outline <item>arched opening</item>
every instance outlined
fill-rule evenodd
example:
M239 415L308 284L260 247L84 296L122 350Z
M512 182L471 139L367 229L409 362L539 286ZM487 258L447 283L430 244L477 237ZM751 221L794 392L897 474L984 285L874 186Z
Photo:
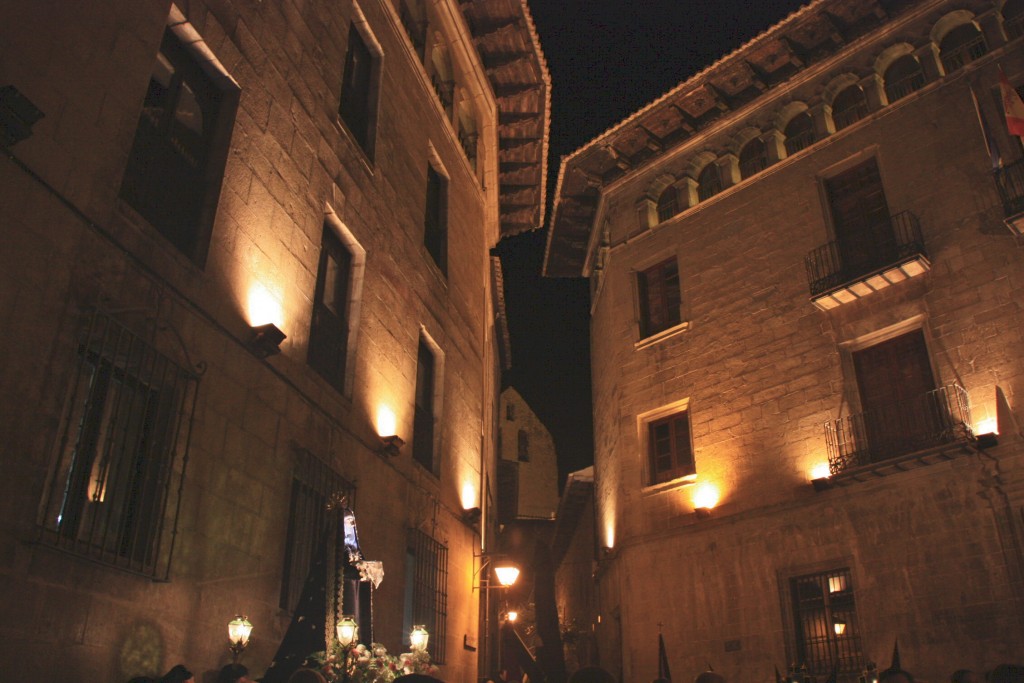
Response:
M947 74L955 71L984 55L987 51L987 46L982 33L974 23L965 23L949 31L942 40L940 44L940 56L944 69Z
M832 103L832 115L836 130L840 130L864 118L868 112L868 108L864 93L860 86L855 84L849 86L837 94Z
M809 113L805 111L792 117L784 129L785 143L785 148L788 155L792 155L813 144L814 140L813 122Z
M674 185L669 185L660 195L657 202L657 213L659 222L663 222L673 217L679 212L678 191Z
M892 103L922 88L926 82L921 65L915 56L911 54L906 54L892 62L886 70L884 76L885 90L888 101Z
M721 179L716 164L710 161L702 170L697 179L698 185L698 197L701 202L721 192L722 188Z
M755 137L748 142L741 150L739 156L739 167L742 178L747 178L756 174L765 169L768 165L767 150L765 144L759 137Z

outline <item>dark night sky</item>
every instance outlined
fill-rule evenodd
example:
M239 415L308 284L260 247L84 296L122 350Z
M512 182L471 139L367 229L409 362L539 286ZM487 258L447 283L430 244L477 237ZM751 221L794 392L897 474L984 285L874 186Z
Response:
M530 0L529 4L550 69L552 84L549 201L562 158L712 62L737 48L806 3L791 0ZM506 304L510 326L513 368L505 375L505 383L517 388L552 433L559 455L560 483L569 472L592 464L593 452L589 367L589 284L584 279L553 279L540 277L546 231L540 230L505 240L497 247L504 267Z

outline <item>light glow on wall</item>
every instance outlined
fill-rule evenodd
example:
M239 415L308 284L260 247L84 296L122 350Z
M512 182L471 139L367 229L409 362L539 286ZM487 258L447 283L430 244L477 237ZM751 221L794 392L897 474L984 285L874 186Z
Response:
M460 500L464 510L468 510L478 506L477 503L477 499L476 488L472 482L467 481L462 485Z
M998 434L998 421L996 417L986 417L978 422L975 427L974 430L975 435L995 433Z
M614 526L612 522L607 522L605 526L605 547L609 549L614 548L615 540L615 531Z
M271 323L284 330L282 305L278 297L264 284L258 281L251 284L248 291L248 304L247 308L250 326L257 326Z
M378 406L376 416L376 427L378 435L382 437L396 435L397 433L397 419L393 410L387 405L382 404Z
M831 476L831 471L827 462L816 463L812 468L810 476L812 480L827 478Z
M695 508L713 509L719 501L719 491L715 485L708 483L701 483L695 487L692 499Z

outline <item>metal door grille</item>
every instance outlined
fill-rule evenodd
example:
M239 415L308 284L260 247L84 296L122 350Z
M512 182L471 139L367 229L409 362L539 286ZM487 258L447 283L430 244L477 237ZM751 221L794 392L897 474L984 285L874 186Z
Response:
M430 636L429 647L432 660L439 664L444 663L446 655L447 580L448 574L448 548L418 529L410 529L408 542L409 564L411 575L406 577L406 581L411 581L411 600L410 611L412 623L425 625Z
M830 674L834 666L839 673L857 673L863 668L859 630L856 617L852 579L849 569L844 568L790 579L791 583L798 663L807 667L808 671L818 677Z
M293 474L291 498L280 600L280 608L292 611L298 603L307 577L320 543L324 542L330 526L327 508L328 502L341 496L347 496L350 509L355 505L355 485L340 476L324 462L304 448L296 451L296 460ZM340 537L342 530L337 527L338 541L343 543Z
M71 376L58 444L58 454L41 512L41 541L67 551L156 579L168 580L172 558L198 380L198 376L157 351L152 344L104 312L91 311L78 345L75 371Z

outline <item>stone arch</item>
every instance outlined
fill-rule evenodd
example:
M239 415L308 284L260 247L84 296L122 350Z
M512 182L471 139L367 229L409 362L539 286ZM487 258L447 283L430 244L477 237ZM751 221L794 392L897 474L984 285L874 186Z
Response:
M807 112L809 109L806 103L801 101L792 101L782 107L778 111L773 119L773 127L780 131L784 130L791 119L800 114Z
M894 62L903 57L909 55L913 55L915 49L910 43L904 42L891 45L883 50L876 59L874 65L874 71L879 77L884 78L886 71Z
M739 156L744 147L755 138L759 138L762 134L761 130L752 126L746 126L735 133L732 137L727 147L727 151Z
M942 17L934 24L930 33L930 39L937 47L950 31L964 24L973 23L976 28L980 29L974 20L975 15L968 10L960 9L948 13Z
M645 195L649 198L656 201L668 187L674 184L677 180L676 176L671 173L666 172L656 177L648 186Z
M838 75L831 79L824 87L822 93L822 100L831 106L839 93L845 90L852 85L859 85L861 78L855 74L850 72L846 72Z
M693 156L690 160L687 167L687 175L696 180L703 169L710 163L717 161L717 155L713 152L709 150L702 150Z

